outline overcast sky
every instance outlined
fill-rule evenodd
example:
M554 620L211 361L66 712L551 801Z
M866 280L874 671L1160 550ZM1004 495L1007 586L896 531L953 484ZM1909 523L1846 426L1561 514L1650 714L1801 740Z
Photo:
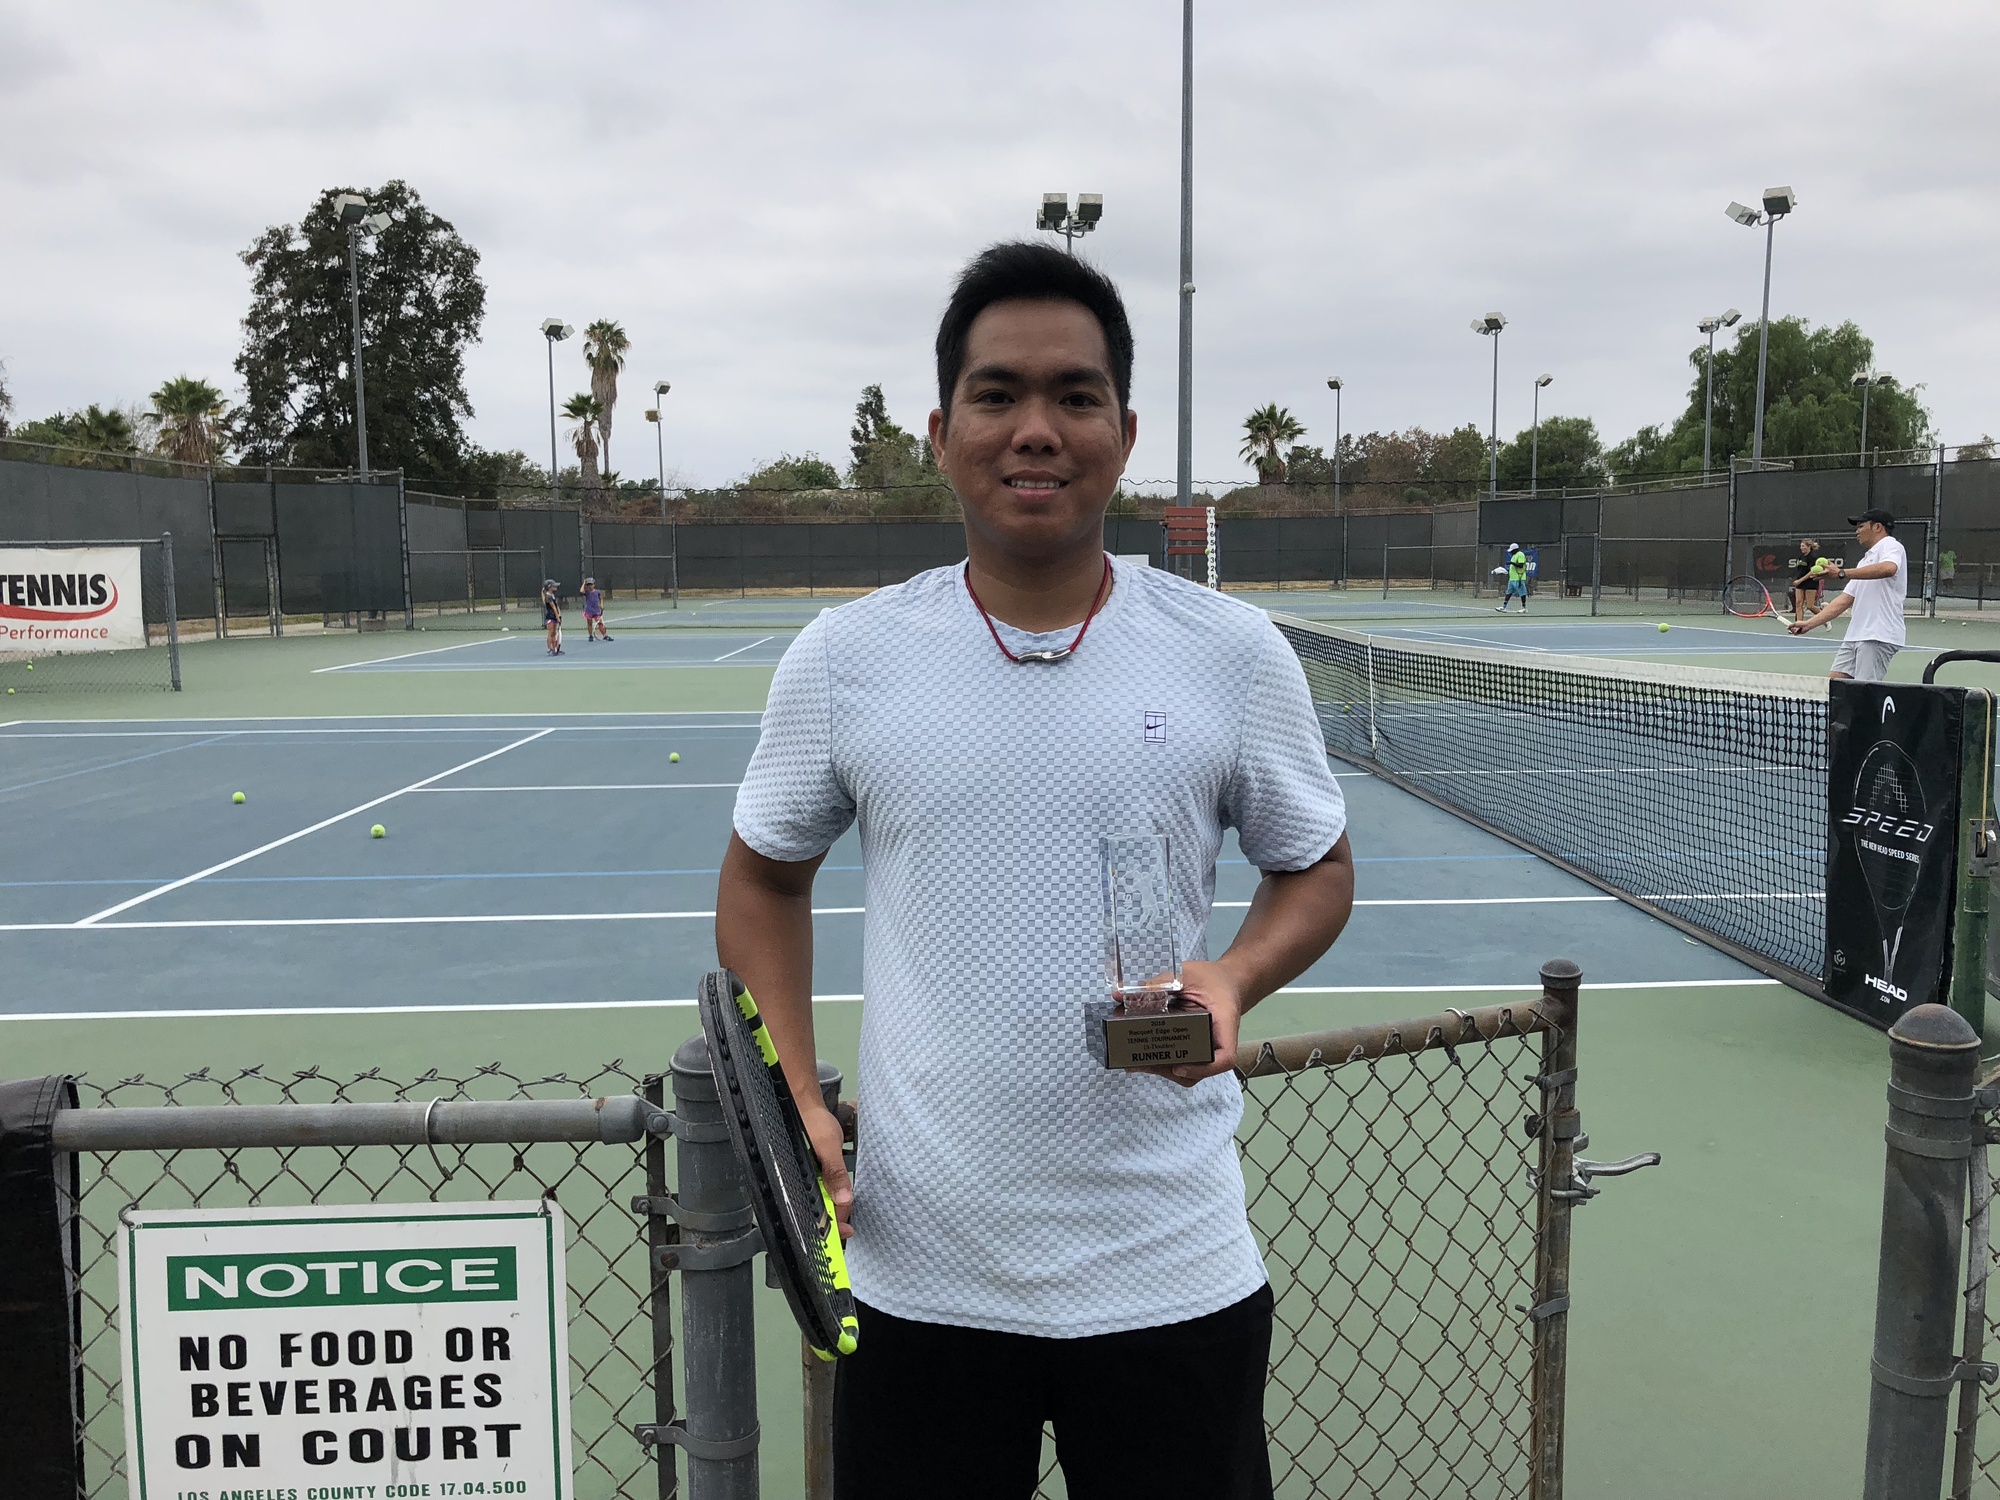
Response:
M477 442L548 457L542 317L620 320L633 345L612 459L633 478L655 469L645 391L669 379L666 465L688 482L721 483L786 450L841 461L859 388L880 381L896 418L916 429L934 402L928 347L953 269L994 238L1028 235L1043 190L1103 192L1104 226L1084 246L1124 287L1138 335L1136 478L1173 475L1180 7L1171 0L698 4L179 3L0 2L0 347L21 420L90 402L137 403L166 376L194 373L232 390L248 278L236 254L267 224L296 220L321 188L405 178L481 252L489 315L467 369ZM1487 423L1490 351L1467 322L1502 309L1500 427L1526 426L1534 374L1554 373L1543 412L1594 416L1608 443L1680 408L1702 313L1758 306L1763 237L1725 219L1723 205L1789 183L1801 206L1778 230L1773 313L1861 323L1886 370L1917 383L1947 442L1998 432L2000 8L1988 0L1739 0L1353 3L1198 0L1196 28L1196 476L1246 480L1237 429L1251 406L1277 400L1330 442L1329 374L1345 377L1347 430ZM575 340L558 366L559 396L586 386Z

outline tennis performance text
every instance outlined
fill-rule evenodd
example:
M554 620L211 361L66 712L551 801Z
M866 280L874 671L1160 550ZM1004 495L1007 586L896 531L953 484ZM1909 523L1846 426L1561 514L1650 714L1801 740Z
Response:
M110 548L0 548L0 648L57 652L89 652L143 648L147 643L142 610L141 553L138 547Z

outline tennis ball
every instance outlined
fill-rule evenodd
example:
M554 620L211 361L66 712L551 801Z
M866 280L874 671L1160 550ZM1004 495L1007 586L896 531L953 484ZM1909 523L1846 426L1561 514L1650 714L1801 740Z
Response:
M243 804L246 800L245 792L237 791L232 794L232 802L235 804Z
M371 829L371 837L377 839L385 838L386 830L384 826L380 824L375 824Z
M31 662L25 664L26 666L26 670L30 671L34 670L34 664Z
M10 686L7 690L8 695L14 695L16 690Z
M1658 629L1660 633L1667 633L1670 627L1668 623L1663 622L1658 625Z
M680 759L678 752L670 752L669 759L671 763L678 763Z

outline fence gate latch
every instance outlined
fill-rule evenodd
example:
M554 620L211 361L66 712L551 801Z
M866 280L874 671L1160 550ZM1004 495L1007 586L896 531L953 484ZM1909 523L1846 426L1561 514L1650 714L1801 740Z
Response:
M1976 878L1983 877L1990 878L2000 874L2000 823L1984 819L1972 819L1968 824L1969 846L1969 873Z
M1592 1178L1625 1176L1646 1167L1660 1165L1662 1158L1659 1152L1649 1152L1615 1162L1598 1162L1578 1156L1573 1158L1571 1183L1566 1187L1552 1189L1551 1197L1580 1204L1587 1202L1601 1193L1602 1189L1592 1184ZM1540 1171L1531 1165L1528 1169L1529 1186L1534 1190L1540 1190ZM1588 1147L1590 1138L1585 1134L1577 1134L1573 1147L1579 1151Z

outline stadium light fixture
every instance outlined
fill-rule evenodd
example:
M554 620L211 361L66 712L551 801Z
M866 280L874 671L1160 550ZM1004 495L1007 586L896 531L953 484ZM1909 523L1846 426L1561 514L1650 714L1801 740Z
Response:
M574 328L559 318L548 318L539 325L548 347L548 377L551 454L550 483L552 504L557 501L559 468L556 426L555 389L553 375L553 351L556 344L574 334Z
M1336 426L1334 463L1335 513L1340 515L1341 507L1341 454L1342 432L1341 402L1344 385L1342 377L1328 377L1327 387L1334 392L1336 400Z
M1538 492L1539 406L1539 395L1541 390L1553 382L1553 374L1543 373L1534 381L1532 434L1531 439L1531 497Z
M646 411L646 420L656 425L656 454L659 471L659 497L661 522L665 523L667 519L664 479L663 436L663 421L664 399L671 389L669 381L657 381L653 388L656 398L656 408Z
M1778 220L1792 213L1797 205L1797 196L1789 186L1766 188L1761 196L1762 211L1753 210L1733 200L1725 211L1728 217L1744 227L1766 227L1767 235L1763 298L1759 336L1759 356L1752 459L1754 465L1761 465L1763 440L1770 304L1770 287L1775 225Z
M1875 385L1888 386L1894 384L1894 377L1886 373L1878 373L1870 369L1851 376L1851 384L1859 389L1861 394L1861 426L1860 462L1864 466L1868 466L1868 414L1870 390Z
M1074 256L1074 238L1091 233L1100 223L1103 211L1103 195L1094 193L1080 193L1073 213L1067 195L1062 193L1045 193L1036 223L1036 229L1063 234L1068 252Z
M1473 320L1470 326L1475 333L1493 338L1493 369L1491 425L1489 439L1490 473L1489 496L1497 500L1497 412L1499 335L1507 324L1506 316L1496 311Z
M1697 328L1707 336L1707 355L1705 367L1705 397L1703 474L1705 482L1711 467L1712 439L1713 378L1714 337L1717 330L1734 326L1741 318L1740 311L1732 307L1723 314L1704 317L1698 321Z
M337 221L346 232L350 270L350 293L356 414L355 420L357 472L364 482L371 471L366 427L363 349L358 272L358 243L363 232L378 233L394 222L387 212L371 212L368 200L360 194L341 193L331 201Z

